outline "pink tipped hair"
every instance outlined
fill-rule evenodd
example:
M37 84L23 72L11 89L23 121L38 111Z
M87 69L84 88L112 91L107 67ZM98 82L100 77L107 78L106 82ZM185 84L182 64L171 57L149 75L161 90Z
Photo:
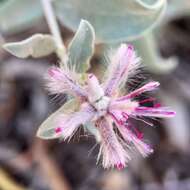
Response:
M114 132L113 127L109 120L105 118L102 118L97 121L97 127L100 133L101 137L101 142L99 154L98 159L99 159L102 154L102 164L104 168L110 168L116 167L119 169L125 167L130 158L126 151L122 146L118 140L116 135Z
M72 73L68 73L65 71L57 67L52 67L48 70L48 74L45 76L46 82L46 87L49 92L53 94L59 94L68 93L72 95L82 97L86 97L87 95L87 94L83 88L79 85L77 81L72 78L71 77Z
M127 79L136 73L136 71L140 64L140 60L136 55L136 54L131 45L122 44L119 48L114 54L110 56L110 63L107 71L104 78L105 78L105 82L104 84L105 88L105 92L106 94L110 94L118 88L122 88L122 87L125 83Z

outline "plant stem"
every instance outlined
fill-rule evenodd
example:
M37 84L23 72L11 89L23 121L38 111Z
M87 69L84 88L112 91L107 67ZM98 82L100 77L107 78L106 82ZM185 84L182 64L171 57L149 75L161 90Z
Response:
M156 44L155 37L152 31L147 33L144 36L132 42L143 61L143 62L151 72L159 74L169 73L170 72L174 69L175 69L177 65L177 61L173 58L167 59L169 60L162 59L158 52L158 49Z
M57 47L57 52L56 50L57 55L63 64L66 62L67 57L66 53L66 49L65 47L62 39L60 30L56 19L52 5L51 0L41 0L41 1L44 11L45 16L50 30L52 34L55 39L55 40Z

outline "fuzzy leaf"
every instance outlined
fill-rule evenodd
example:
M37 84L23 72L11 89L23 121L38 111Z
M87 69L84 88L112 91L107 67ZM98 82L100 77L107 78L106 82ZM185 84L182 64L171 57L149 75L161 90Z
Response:
M30 56L34 57L35 58L46 56L52 53L56 50L56 46L53 38L51 35L41 34L35 34L29 38L19 42L8 43L3 46L7 51L17 57L22 58L26 58Z
M61 114L69 114L77 110L79 105L76 99L71 99L62 106L55 112L48 117L40 126L37 132L37 136L40 138L45 139L53 139L61 137L55 133L55 127L56 129L55 122L56 118Z
M186 15L190 15L190 1L188 0L169 0L168 3L169 1L168 5L167 14L168 19L166 20L175 18Z
M89 62L94 52L94 48L95 34L94 30L90 23L84 20L83 19L80 23L79 27L73 39L69 45L68 50L69 64L72 66L74 66L77 72L86 72L89 68Z
M81 19L85 19L89 21L95 29L97 40L99 42L119 42L128 40L132 40L143 34L145 31L150 29L159 19L162 14L166 4L166 0L76 0L55 0L53 2L55 6L56 13L61 23L66 26L75 31L76 31L79 23Z
M36 23L43 15L42 7L39 0L6 0L6 2L2 2L0 9L0 30L3 32L11 34L14 33L22 31L26 29L35 25Z

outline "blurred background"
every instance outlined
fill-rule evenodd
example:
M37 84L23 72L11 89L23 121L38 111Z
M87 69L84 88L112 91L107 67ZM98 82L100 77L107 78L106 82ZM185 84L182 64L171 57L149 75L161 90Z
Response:
M34 3L37 1L30 1L29 7L24 0L13 1L8 4L6 0L0 0L0 42L1 46L0 50L0 190L180 190L190 190L190 94L190 5L189 0L179 1L170 1L164 16L154 31L154 35L159 64L168 64L162 61L172 57L177 65L176 67L166 73L164 72L154 72L148 67L139 74L143 77L135 83L136 86L140 85L146 80L152 78L161 82L161 90L155 94L161 103L169 106L177 112L176 118L166 120L152 120L154 127L147 127L145 123L141 122L136 122L139 127L144 133L145 138L151 143L155 151L151 156L146 159L142 159L139 155L135 156L126 169L121 171L113 170L106 170L102 169L101 165L96 165L96 159L98 148L90 151L96 142L92 136L78 135L69 143L67 143L57 140L46 141L38 139L35 135L39 126L45 118L62 105L65 99L64 97L55 98L49 95L44 86L43 76L49 66L58 64L59 60L55 53L45 57L36 59L30 57L26 59L20 59L13 56L4 50L2 46L5 42L10 42L23 40L36 33L49 33L49 29L45 18L41 12L41 5ZM91 62L92 67L91 71L99 74L104 46L103 44L97 44L95 54ZM63 40L66 46L75 33L59 21L59 25ZM145 47L145 51L150 51ZM140 50L136 52L141 54Z

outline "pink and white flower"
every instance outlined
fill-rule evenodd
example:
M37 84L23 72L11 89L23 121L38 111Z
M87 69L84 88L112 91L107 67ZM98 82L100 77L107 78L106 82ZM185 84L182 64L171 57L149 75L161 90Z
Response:
M165 107L146 107L140 106L140 103L133 99L136 97L145 92L154 90L159 86L159 82L152 81L137 89L121 97L121 90L130 75L135 71L139 64L139 59L136 55L131 45L122 44L118 49L111 59L108 71L106 73L103 81L101 84L94 74L87 74L86 81L82 84L78 82L78 74L68 69L64 70L56 67L50 68L48 72L48 78L47 86L50 92L58 94L63 93L68 93L80 102L80 106L79 110L69 114L60 114L55 123L54 132L57 136L65 140L71 138L80 126L90 122L94 123L101 136L100 149L98 159L102 157L102 164L104 168L111 168L115 167L121 169L125 167L131 158L130 153L131 146L136 148L144 157L148 156L153 151L150 146L144 143L142 139L142 135L137 134L132 130L128 119L131 117L161 117L159 118L168 117L173 117L176 113ZM116 134L114 128L116 128L120 135Z

